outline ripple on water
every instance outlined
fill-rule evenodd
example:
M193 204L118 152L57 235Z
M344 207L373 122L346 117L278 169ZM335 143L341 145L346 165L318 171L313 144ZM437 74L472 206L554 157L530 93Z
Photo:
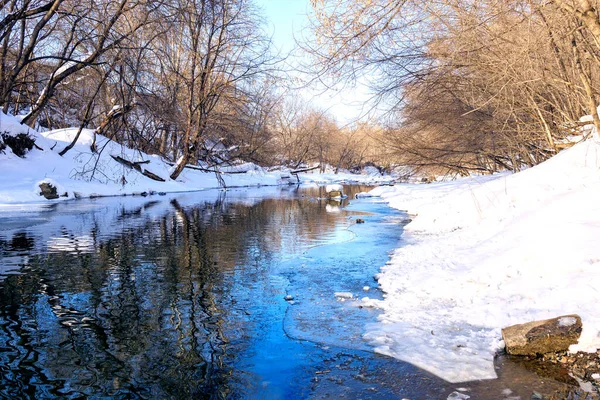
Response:
M392 210L375 200L352 200L353 192L366 191L365 187L345 188L350 197L337 205L316 199L323 197L322 188L281 187L281 199L250 191L212 192L162 196L158 199L116 198L65 203L13 219L0 215L0 397L13 398L226 398L231 397L298 398L331 396L436 398L454 392L454 387L405 363L375 355L362 337L364 325L377 319L378 310L361 308L361 297L383 298L372 277L387 260L387 253L397 245L405 215ZM354 223L359 214L365 223Z

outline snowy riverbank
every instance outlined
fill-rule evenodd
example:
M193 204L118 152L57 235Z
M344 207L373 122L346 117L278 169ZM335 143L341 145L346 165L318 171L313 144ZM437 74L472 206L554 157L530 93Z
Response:
M380 307L383 311L379 322L368 327L367 337L379 352L410 362L451 382L496 378L493 361L494 353L503 347L500 331L505 326L577 312L582 318L584 328L578 345L570 347L572 351L593 351L600 346L600 244L600 143L597 138L592 138L560 153L546 162L520 173L462 179L454 182L415 185L407 184L377 188L372 193L383 197L394 207L415 215L414 221L407 226L401 244L379 276L379 282L386 295L383 301L363 300L364 305Z
M111 196L149 192L187 192L221 187L214 172L186 169L176 181L169 178L171 166L158 156L145 154L128 148L101 136L97 137L98 153L91 153L90 148L93 138L93 130L83 130L76 145L62 157L58 153L70 143L77 132L76 128L39 133L21 124L15 117L0 114L0 132L8 132L12 135L25 132L35 139L37 145L40 149L34 148L23 158L17 156L7 147L0 156L0 205L49 202L40 195L39 183L46 182L57 188L57 194L66 196L53 201L71 199L75 197ZM221 174L227 187L239 187L277 185L299 182L308 183L351 182L369 184L378 184L393 181L391 176L382 176L377 173L354 174L346 173L321 173L313 171L290 176L289 170L282 168L270 172L253 164L243 164L235 167L229 167L237 172L245 171L245 173ZM146 170L166 181L164 182L155 181L118 162L112 155L131 162L138 162L142 171ZM222 172L229 171L223 167Z

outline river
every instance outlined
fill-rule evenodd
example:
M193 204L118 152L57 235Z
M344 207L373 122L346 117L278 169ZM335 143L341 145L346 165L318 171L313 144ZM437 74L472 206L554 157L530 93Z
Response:
M295 399L300 398L382 398L445 399L462 386L474 398L506 398L510 394L563 390L566 385L542 378L518 364L501 359L498 364L503 380L453 385L401 361L375 354L363 337L365 324L376 322L379 311L361 307L360 297L383 298L373 277L389 258L389 253L399 245L407 216L374 199L354 199L354 193L370 189L356 185L344 188L349 198L339 203L324 200L323 187L285 187L212 191L145 197L120 197L74 201L35 207L15 207L0 214L0 398L146 398L150 399L219 398Z

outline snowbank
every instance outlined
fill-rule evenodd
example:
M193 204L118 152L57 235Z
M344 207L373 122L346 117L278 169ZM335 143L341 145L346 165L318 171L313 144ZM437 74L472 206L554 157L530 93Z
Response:
M375 189L372 193L384 197L394 207L406 210L417 217L406 228L402 244L379 275L379 282L386 295L383 301L364 300L370 305L374 304L384 310L379 323L369 326L367 336L379 352L410 362L451 382L496 378L493 361L494 353L502 347L500 329L509 325L574 313L582 317L584 327L579 344L571 347L572 351L594 351L600 347L600 244L600 145L597 139L590 139L572 147L540 165L513 175L506 174L425 185L400 185Z
M21 124L17 118L0 113L0 132L9 132L13 135L20 133L27 133L33 137L41 150L34 148L23 158L17 157L7 148L0 156L0 205L47 202L40 194L39 183L48 182L57 188L62 200L78 197L110 196L148 192L173 192L194 191L221 187L214 173L190 169L186 169L175 182L169 178L171 167L161 157L147 154L128 148L99 135L96 143L99 153L91 153L90 148L94 134L94 130L84 129L81 133L76 145L62 158L58 153L70 143L77 133L77 128L63 129L47 132L39 133ZM253 164L242 164L225 169L223 179L228 187L270 186L290 183L281 179L282 171L267 171ZM375 176L371 174L328 174L307 173L297 175L300 182L315 182L319 183L340 182L358 182L375 184L393 180L388 176ZM142 162L139 167L165 180L165 182L155 181L118 162L114 156L131 162Z

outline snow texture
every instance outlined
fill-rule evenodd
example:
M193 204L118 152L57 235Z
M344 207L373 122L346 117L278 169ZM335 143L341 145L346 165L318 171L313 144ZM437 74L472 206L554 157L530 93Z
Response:
M338 184L330 184L326 186L326 193L337 192L343 192L343 188L342 185Z
M8 132L13 135L20 133L27 133L31 135L42 150L34 148L23 158L17 157L7 148L0 156L0 206L4 205L34 203L49 203L46 199L40 196L39 184L46 181L57 187L59 195L67 194L56 201L67 200L76 197L111 196L148 192L174 192L195 191L220 187L215 173L189 169L185 169L176 181L169 178L173 167L159 156L146 154L123 146L100 135L96 139L98 153L93 153L90 148L94 138L94 130L83 128L75 146L62 157L58 154L71 142L78 132L77 128L63 129L40 133L20 124L19 118L0 113L0 132ZM227 188L289 184L291 180L281 180L282 174L289 175L289 169L281 168L269 172L254 164L245 163L222 168L220 172L237 172L233 174L222 174ZM375 184L392 181L393 177L369 174L322 173L310 172L298 174L298 182L303 183L329 183L334 182ZM152 180L138 172L119 163L112 156L117 156L131 162L144 162L138 166L143 170L147 170L164 179L165 183Z
M559 326L564 327L569 327L574 325L577 323L577 319L573 317L562 317L564 318L560 318L558 321Z
M382 196L392 206L406 211L413 216L413 222L406 226L402 243L377 278L381 288L386 294L384 300L363 299L365 306L375 306L383 310L378 322L368 326L366 336L379 352L412 363L451 382L496 378L492 357L502 348L501 329L510 325L576 313L582 317L583 329L579 344L571 346L570 351L594 351L600 347L600 244L600 146L597 136L587 139L536 167L514 174L472 177L450 182L427 184L403 184L375 189L372 194Z

